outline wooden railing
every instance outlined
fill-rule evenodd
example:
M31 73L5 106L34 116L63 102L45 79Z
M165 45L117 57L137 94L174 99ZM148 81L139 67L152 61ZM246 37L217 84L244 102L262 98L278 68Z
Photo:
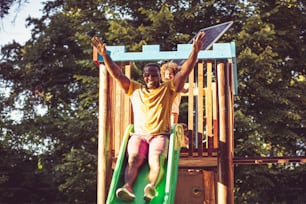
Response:
M184 97L188 97L188 118L187 127L188 125L187 135L189 139L189 149L183 148L181 152L181 156L180 167L184 168L217 166L217 158L219 150L220 114L220 106L219 101L222 99L218 90L219 82L226 80L218 77L218 70L226 70L229 82L228 83L227 94L233 99L234 90L232 67L231 61L226 61L206 60L204 61L199 61L197 66L194 71L190 74L188 83L189 85L189 92L181 95ZM233 114L232 107L230 113ZM228 122L233 123L233 120ZM232 128L233 124L231 124Z

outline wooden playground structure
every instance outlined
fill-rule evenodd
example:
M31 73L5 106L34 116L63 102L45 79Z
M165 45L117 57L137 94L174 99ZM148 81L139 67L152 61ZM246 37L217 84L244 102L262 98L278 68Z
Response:
M235 47L235 42L229 43L215 43L212 50L201 51L198 56L198 61L188 80L189 92L183 95L188 102L188 117L186 134L189 139L189 148L182 148L180 154L178 179L175 198L175 203L179 204L190 203L225 203L229 204L234 203L234 176L233 161L234 153L233 144L234 136L233 132L234 126L234 96L237 92L237 73ZM99 204L105 202L112 174L120 148L123 135L126 127L133 123L132 110L128 97L123 92L119 86L108 74L103 64L103 60L93 48L93 59L100 68L99 99L99 123L98 162L98 195L97 200ZM191 44L179 44L176 51L160 51L159 45L149 45L143 46L142 52L125 52L124 46L108 46L107 48L113 61L120 64L127 76L132 78L132 66L136 61L146 62L144 61L156 62L162 60L186 60L191 50Z

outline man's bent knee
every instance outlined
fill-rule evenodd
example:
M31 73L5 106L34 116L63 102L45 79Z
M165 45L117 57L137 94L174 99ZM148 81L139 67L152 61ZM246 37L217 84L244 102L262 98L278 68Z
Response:
M141 166L144 161L145 158L144 158L139 155L129 155L128 159L128 163L130 167L137 167Z

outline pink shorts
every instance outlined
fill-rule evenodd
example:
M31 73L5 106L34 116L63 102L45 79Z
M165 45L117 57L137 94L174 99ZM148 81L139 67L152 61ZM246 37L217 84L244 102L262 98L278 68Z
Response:
M167 157L169 140L169 135L159 135L147 137L134 134L130 137L127 147L127 153L130 155L138 155L142 157L143 158L148 158L148 156L156 154L158 155L162 155L166 158Z

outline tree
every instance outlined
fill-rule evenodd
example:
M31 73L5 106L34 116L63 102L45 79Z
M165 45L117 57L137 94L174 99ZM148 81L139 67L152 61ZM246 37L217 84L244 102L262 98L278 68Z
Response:
M305 155L305 21L305 5L303 1L199 1L127 1L123 0L109 1L74 1L56 0L45 3L44 14L40 19L28 18L27 23L32 26L32 37L23 45L13 43L3 47L0 73L1 85L5 85L6 93L0 96L1 126L1 136L3 153L9 159L4 161L2 168L10 166L10 154L19 161L17 167L4 169L10 173L0 177L1 190L13 180L15 173L24 165L42 179L41 183L13 184L20 188L26 188L31 185L43 186L52 190L52 197L33 188L32 194L38 195L25 201L13 194L16 203L29 202L42 202L48 198L55 202L80 203L96 203L96 189L98 70L91 60L92 49L90 43L90 38L95 35L100 37L109 45L125 45L129 51L139 51L144 44L160 44L162 50L175 50L178 43L185 43L201 28L234 19L234 24L220 41L236 41L237 51L239 91L235 104L235 156L276 156ZM235 167L235 197L237 203L249 203L262 201L264 203L287 201L297 202L306 200L302 195L305 189L297 186L305 180L305 165L288 165L244 166ZM141 71L136 68L141 65L136 64L133 76L137 79ZM15 121L11 119L11 112L18 113L19 120ZM276 186L282 186L286 191L279 190ZM293 187L292 191L284 187ZM280 196L271 197L273 193ZM19 155L27 155L25 159ZM8 198L2 202L9 202Z
M3 115L15 109L20 110L22 114L20 122L6 127L7 131L3 132L5 136L9 132L13 132L17 138L23 137L22 144L26 143L44 148L42 152L36 152L29 147L39 158L44 172L48 172L50 178L49 185L56 187L59 201L78 202L85 200L90 203L95 201L96 157L97 114L96 110L97 98L97 75L98 71L91 61L91 54L90 37L81 31L82 27L80 26L78 10L72 8L69 12L59 7L58 1L46 4L45 9L49 12L59 9L65 12L54 14L49 18L48 14L40 19L28 19L29 24L34 24L33 37L23 47L17 44L5 47L1 50L6 59L1 65L1 72L2 80L9 85L13 94L3 99L3 103L7 108L1 110ZM47 112L41 115L36 111L41 105ZM30 202L37 202L37 200L31 200ZM21 197L19 202L24 202ZM87 21L85 15L83 21ZM8 124L8 118L4 123Z
M236 119L237 129L235 133L236 145L236 155L245 156L300 156L305 155L305 127L303 120L305 116L305 87L305 51L302 47L305 43L305 15L303 11L304 5L302 1L298 2L269 1L261 2L250 2L250 7L242 9L251 11L249 17L244 20L237 39L239 76L239 94L237 101ZM298 173L301 169L305 169L305 165L297 165L290 164L286 165L259 166L254 172L250 167L236 167L236 173L240 176L236 185L244 187L237 188L237 195L248 195L247 198L237 196L238 202L250 202L259 201L261 197L266 203L286 201L292 203L299 203L302 198L296 180L291 176L295 173L299 180L305 180L305 175ZM278 189L286 189L287 197L276 198L266 195L272 191L277 195L284 195L283 191ZM262 172L260 184L257 171ZM277 179L270 179L276 174ZM284 18L284 14L291 16ZM291 192L288 188L295 189ZM283 179L279 179L281 174Z

